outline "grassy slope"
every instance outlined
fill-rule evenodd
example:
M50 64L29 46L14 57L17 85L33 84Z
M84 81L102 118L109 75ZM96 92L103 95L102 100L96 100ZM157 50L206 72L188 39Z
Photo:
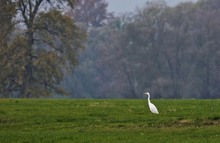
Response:
M172 143L204 143L211 142L216 143L220 142L220 100L155 100L151 101L157 106L160 113L159 115L150 114L145 100L52 100L54 99L46 100L9 99L0 99L0 142L8 143L21 142L31 143L38 142L55 142L96 143L140 143L147 142L151 143L155 142Z

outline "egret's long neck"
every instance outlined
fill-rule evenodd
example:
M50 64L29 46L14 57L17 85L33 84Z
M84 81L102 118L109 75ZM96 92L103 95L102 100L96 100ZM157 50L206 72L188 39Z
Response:
M150 95L148 93L148 103L152 103L150 101Z

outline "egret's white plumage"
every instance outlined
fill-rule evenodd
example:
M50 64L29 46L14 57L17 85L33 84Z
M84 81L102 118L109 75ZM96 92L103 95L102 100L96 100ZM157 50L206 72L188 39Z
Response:
M152 104L150 100L150 96L149 92L147 92L143 94L149 95L148 96L148 103L150 111L155 114L159 114L159 113L156 107L153 103Z

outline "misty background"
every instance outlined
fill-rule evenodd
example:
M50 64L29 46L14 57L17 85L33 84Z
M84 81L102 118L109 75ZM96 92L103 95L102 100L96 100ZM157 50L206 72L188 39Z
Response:
M62 1L50 3L50 1L39 1L43 3L27 3L27 1L19 0L18 5L21 12L13 11L13 7L5 0L0 3L1 9L0 18L5 20L0 20L8 30L7 32L3 27L0 32L5 33L0 40L0 82L0 97L25 97L29 98L33 97L90 98L144 98L143 93L147 91L151 93L155 98L220 98L220 46L220 0L154 0L150 1L144 0L81 0L74 4L73 9L66 7L66 1ZM15 20L24 24L13 26ZM32 11L37 5L40 7L39 11ZM6 13L10 16L5 17ZM36 16L32 17L34 12ZM11 1L12 4L17 2Z
M220 83L219 62L219 55L220 49L219 44L220 33L219 28L220 20L218 15L220 11L220 1L214 0L190 1L162 1L160 0L148 2L144 1L127 1L110 0L106 2L112 7L107 7L107 13L112 11L117 14L108 19L107 23L100 26L91 25L88 31L87 47L81 54L79 58L80 62L71 76L68 76L63 84L66 89L70 92L70 96L76 98L80 97L87 98L143 98L143 93L147 91L151 92L155 98L219 98ZM125 11L129 13L121 13Z

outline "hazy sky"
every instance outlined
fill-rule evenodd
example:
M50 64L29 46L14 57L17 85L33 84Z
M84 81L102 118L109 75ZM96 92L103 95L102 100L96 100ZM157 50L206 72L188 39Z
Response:
M114 12L115 14L119 14L125 12L132 12L134 11L136 7L140 7L145 4L148 0L105 0L107 1L109 5L108 6L108 11L110 12ZM171 5L175 5L180 2L190 1L194 2L198 0L166 0L167 4L173 6Z

